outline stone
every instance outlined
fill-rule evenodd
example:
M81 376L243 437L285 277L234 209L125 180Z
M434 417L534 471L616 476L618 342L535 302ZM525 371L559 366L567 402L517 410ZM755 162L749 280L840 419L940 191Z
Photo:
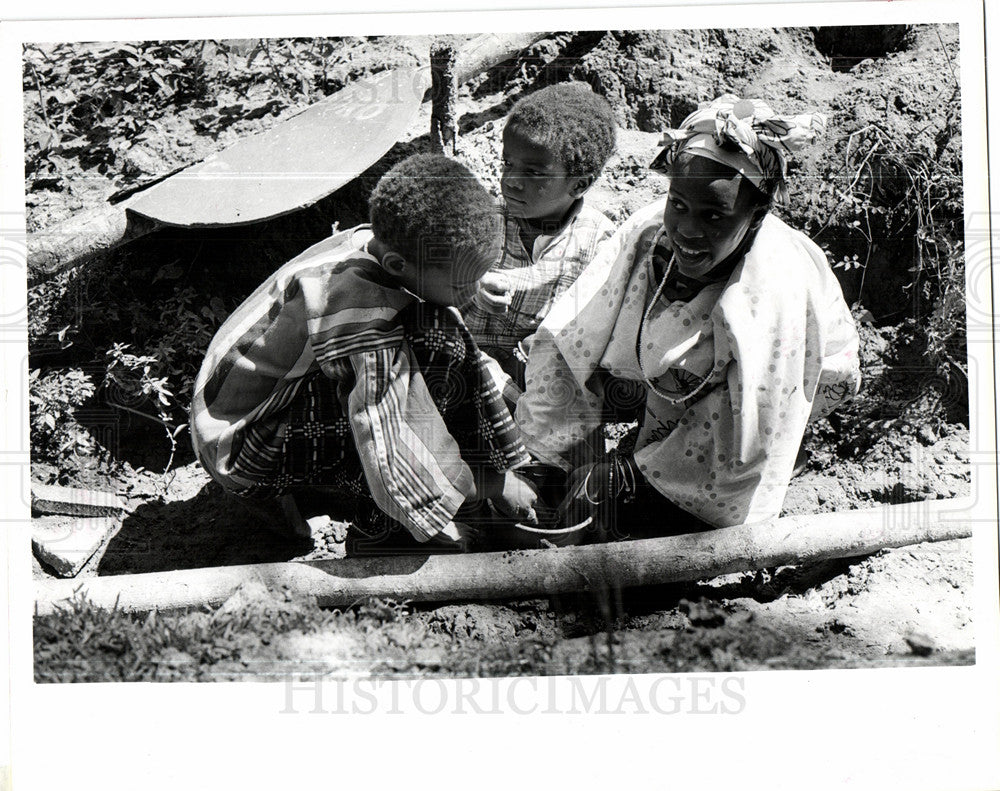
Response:
M912 653L917 656L928 656L935 651L936 647L935 640L925 633L917 631L909 631L902 637Z
M261 610L276 606L278 600L261 579L250 579L241 583L226 600L219 607L215 614L216 617L222 617L229 616L250 610Z
M48 565L61 577L72 577L77 575L82 568L121 524L121 520L114 517L93 517L87 518L57 516L32 519L32 543L36 556Z
M123 501L114 493L50 485L39 484L32 482L31 489L32 511L41 514L56 514L69 516L90 517L114 516L125 512L127 508Z
M938 440L938 436L930 427L925 425L920 428L917 433L918 438L923 445L928 446L934 445Z
M678 603L678 608L687 615L692 626L700 626L706 628L715 628L723 625L725 621L725 615L707 600L690 601L683 599Z

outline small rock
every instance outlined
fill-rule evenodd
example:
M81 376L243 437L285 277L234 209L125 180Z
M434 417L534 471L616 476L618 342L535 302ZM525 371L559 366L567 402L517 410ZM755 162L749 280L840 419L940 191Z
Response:
M910 631L904 635L903 639L907 644L914 655L921 656L928 656L936 649L936 645L933 639L925 633L914 631Z
M160 161L148 151L139 145L129 149L120 155L119 166L123 174L132 177L148 176L157 174L161 167Z
M920 428L917 433L917 436L921 443L928 446L935 444L937 442L938 438L934 431L930 427L925 425Z
M42 480L54 481L58 479L59 474L59 470L57 466L52 464L32 461L31 466L31 477L37 481Z
M121 521L115 517L70 518L60 516L36 518L32 520L32 543L36 556L51 567L60 577L74 577L101 546L120 526Z
M248 609L256 609L275 604L277 600L262 581L256 579L252 579L241 583L218 609L215 614L218 617L223 617L238 613Z
M113 493L43 484L32 482L31 489L32 511L42 514L55 514L85 517L99 517L112 516L125 512L127 507L118 496Z
M693 626L699 626L707 628L715 628L723 625L725 621L724 615L703 600L693 602L686 600L680 600L678 608L687 615L690 622Z

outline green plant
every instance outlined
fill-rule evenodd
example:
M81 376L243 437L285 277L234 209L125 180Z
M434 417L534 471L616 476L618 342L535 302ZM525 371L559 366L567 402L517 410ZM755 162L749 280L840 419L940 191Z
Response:
M63 159L76 157L86 166L96 166L103 172L146 131L156 127L156 121L171 104L200 98L206 91L205 64L200 43L164 41L89 45L60 44L50 48L28 44L24 50L23 88L27 92L38 92L37 110L47 131L26 148L26 174L31 175L58 172Z
M968 376L968 362L962 359L965 355L966 323L966 297L964 245L959 243L951 247L945 260L939 263L935 273L934 300L927 322L926 331L926 355L938 373L947 383L956 372L967 384Z
M74 455L88 455L94 452L95 445L88 432L75 419L75 411L95 394L95 387L89 375L78 369L55 371L42 375L40 368L29 372L29 419L31 431L30 441L33 460L63 461Z
M212 297L205 305L205 296L190 285L177 291L161 303L155 322L157 327L151 336L151 353L164 363L163 370L174 387L179 401L186 403L192 395L194 381L206 351L217 330L229 314L221 297Z
M875 124L859 131L862 142L853 159L856 170L848 198L862 216L852 224L864 235L869 257L874 246L872 218L876 212L882 217L883 227L877 230L879 239L912 244L913 262L909 269L912 279L903 289L910 294L914 318L926 317L927 354L939 374L947 378L953 373L965 373L964 366L944 350L964 343L965 329L964 305L959 304L964 294L965 271L962 250L962 186L960 165L944 155L947 142L957 131L947 124L933 142L924 140L922 145L889 134ZM848 159L853 157L849 145Z
M106 353L108 361L103 385L107 396L106 401L111 406L159 423L163 427L171 447L171 452L163 472L169 472L177 447L177 437L187 427L186 423L175 425L171 411L174 406L174 395L168 386L167 377L155 376L155 371L162 367L156 357L147 355L136 355L128 352L129 344L116 343ZM126 401L142 404L151 403L156 411L154 415L130 405Z
M78 682L212 680L235 675L232 671L217 673L216 667L234 664L246 668L248 657L263 653L267 644L278 637L295 631L309 633L336 628L345 620L339 612L328 612L302 602L269 602L237 608L218 608L213 611L187 610L165 614L154 611L144 615L96 607L81 592L48 615L35 617L33 630L35 681L40 682ZM299 670L297 663L290 663L292 668Z

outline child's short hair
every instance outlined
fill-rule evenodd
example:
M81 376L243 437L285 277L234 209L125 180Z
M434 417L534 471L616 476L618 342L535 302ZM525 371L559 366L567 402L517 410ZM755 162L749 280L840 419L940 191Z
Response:
M501 242L499 209L495 201L469 170L458 162L438 154L418 154L410 157L397 164L381 178L370 198L370 219L374 236L417 266L449 265L460 257L494 261L498 259Z
M598 175L614 151L616 138L616 126L612 110L607 100L593 92L587 85L580 83L565 83L547 87L517 101L509 114L505 128L520 133L536 144L548 148L558 157L569 176Z

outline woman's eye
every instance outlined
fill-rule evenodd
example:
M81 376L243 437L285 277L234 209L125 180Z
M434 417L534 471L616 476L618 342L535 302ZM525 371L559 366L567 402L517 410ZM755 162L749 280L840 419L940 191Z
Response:
M681 202L675 199L669 199L668 203L673 210L678 211L683 211L685 207Z

